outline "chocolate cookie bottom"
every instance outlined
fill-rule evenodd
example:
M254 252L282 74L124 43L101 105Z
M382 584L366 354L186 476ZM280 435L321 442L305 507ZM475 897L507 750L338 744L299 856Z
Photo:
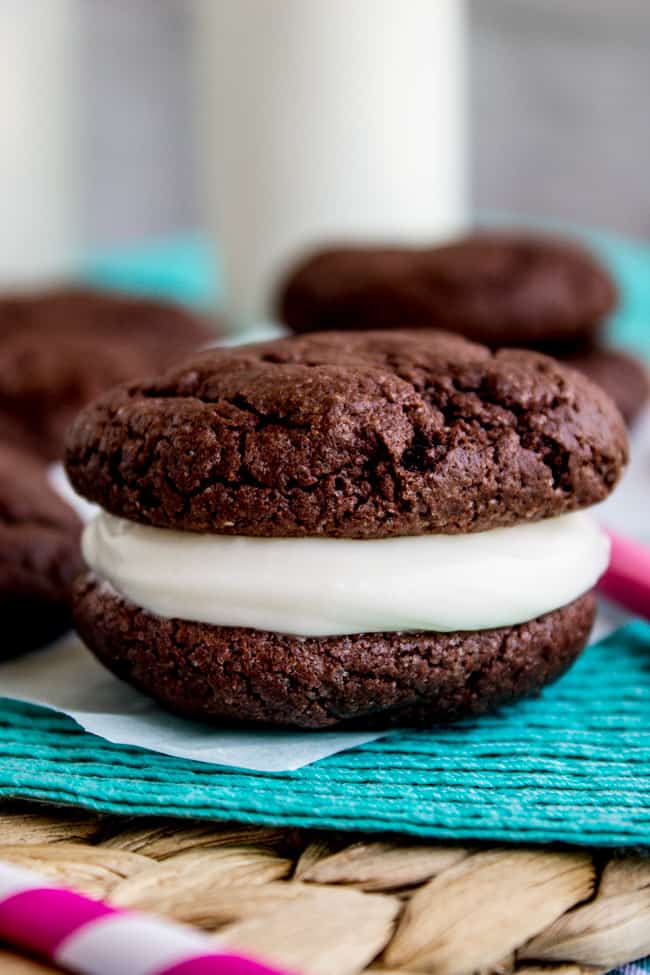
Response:
M237 627L221 627L156 617L118 596L110 587L89 573L76 582L73 609L79 634L92 651L115 674L178 713L217 722L250 722L315 729L344 724L378 727L445 723L492 709L505 702L536 692L568 667L586 643L595 616L595 598L590 592L567 606L521 625L482 631L446 633L370 633L347 636L303 638Z

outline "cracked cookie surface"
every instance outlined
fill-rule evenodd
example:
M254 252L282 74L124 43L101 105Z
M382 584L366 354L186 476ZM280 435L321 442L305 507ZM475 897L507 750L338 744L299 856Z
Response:
M536 693L542 686L558 677L573 661L588 639L595 613L595 597L589 593L569 605L524 624L483 631L447 633L379 633L337 637L302 638L236 627L219 627L153 616L117 595L111 588L89 573L78 580L75 589L75 621L81 637L100 660L117 675L178 713L213 721L257 722L317 729L352 723L370 727L444 723L487 711L526 694Z
M291 272L280 288L277 301L279 318L297 333L330 329L443 328L495 347L506 345L554 348L592 337L617 301L616 287L609 273L591 253L577 243L544 235L481 231L446 245L428 248L353 246L325 249L308 257Z
M112 513L145 524L202 532L265 536L315 535L365 538L479 531L547 517L595 504L609 494L627 460L627 439L622 419L608 397L581 375L540 354L518 350L491 351L454 335L433 331L321 333L231 349L210 349L154 381L122 387L94 402L79 415L68 436L67 471L77 491Z

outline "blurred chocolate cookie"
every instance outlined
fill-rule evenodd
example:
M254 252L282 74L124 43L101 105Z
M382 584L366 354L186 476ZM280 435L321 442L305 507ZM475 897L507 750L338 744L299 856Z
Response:
M277 302L279 318L296 333L329 329L444 328L492 347L514 345L553 350L592 338L617 302L616 286L608 272L590 252L575 242L548 236L509 232L479 232L444 246L425 248L350 246L321 250L293 269L280 289Z
M2 621L2 637L0 657L10 656L48 643L70 627L70 586L82 567L79 543L81 525L75 513L50 487L45 466L29 455L6 445L0 445L0 617Z
M616 349L603 346L592 346L572 352L563 357L563 361L584 374L606 392L616 404L628 424L632 423L650 397L650 377L644 364L632 356Z
M215 336L207 323L190 311L169 303L78 289L65 289L29 296L10 296L0 300L0 440L10 442L50 460L63 456L63 433L80 408L106 389L122 381L156 372L175 363L185 355Z
M597 344L604 320L617 304L617 290L609 273L589 251L575 242L547 236L517 233L475 233L447 245L427 249L348 246L324 250L303 261L289 275L278 293L278 316L297 333L327 328L354 329L442 327L494 348L513 346L535 349L551 354L583 372L610 395L630 425L650 396L646 367L629 355Z

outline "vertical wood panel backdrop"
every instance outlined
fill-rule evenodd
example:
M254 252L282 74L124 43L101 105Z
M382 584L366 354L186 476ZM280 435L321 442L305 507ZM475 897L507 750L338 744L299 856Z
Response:
M469 0L474 203L478 208L560 216L650 238L650 4L645 0ZM195 146L192 134L191 0L85 0L83 7L84 205L87 238L92 245L112 244L153 235L169 234L201 225L195 179Z
M84 175L83 206L86 240L93 246L112 246L129 241L173 234L196 226L198 219L195 190L195 151L192 116L192 81L190 72L191 0L82 0L82 60L83 79L81 132Z
M645 0L502 0L472 0L471 66L474 201L478 207L557 216L598 225L650 238L650 4Z

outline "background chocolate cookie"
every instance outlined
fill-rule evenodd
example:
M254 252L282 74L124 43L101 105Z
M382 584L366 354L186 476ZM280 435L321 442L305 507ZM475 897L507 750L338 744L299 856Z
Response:
M438 328L451 330L493 347L509 345L554 349L592 337L616 303L616 288L610 275L589 252L575 243L546 236L511 233L480 232L447 245L428 248L342 247L320 251L291 271L278 293L277 306L279 318L297 333L327 329Z
M323 250L293 270L280 290L278 305L279 317L297 333L326 328L443 327L494 348L512 346L536 349L563 359L599 384L614 400L628 423L632 423L649 397L647 371L641 362L599 344L606 317L617 304L616 287L606 268L590 252L575 242L537 235L504 232L475 234L448 245L426 249L352 247Z
M608 495L627 458L627 440L622 420L608 398L584 377L544 356L519 349L494 352L443 332L401 331L372 333L322 333L229 350L213 349L198 355L158 380L115 389L86 408L73 424L68 438L67 471L77 491L110 512L145 524L234 535L369 537L478 531L547 517L596 503Z
M0 300L0 439L33 451L49 460L62 456L64 431L80 408L104 390L123 380L157 371L177 361L190 351L215 336L206 323L190 312L171 304L150 300L89 291L68 289L33 296L9 297Z
M573 368L578 370L607 392L617 406L628 424L632 423L650 397L650 376L645 365L633 356L611 347L592 345L574 351L566 355L563 360Z
M2 657L46 644L67 629L71 622L70 589L73 580L82 568L79 540L81 525L76 515L49 487L45 467L29 455L5 445L0 445L0 607L2 622Z

